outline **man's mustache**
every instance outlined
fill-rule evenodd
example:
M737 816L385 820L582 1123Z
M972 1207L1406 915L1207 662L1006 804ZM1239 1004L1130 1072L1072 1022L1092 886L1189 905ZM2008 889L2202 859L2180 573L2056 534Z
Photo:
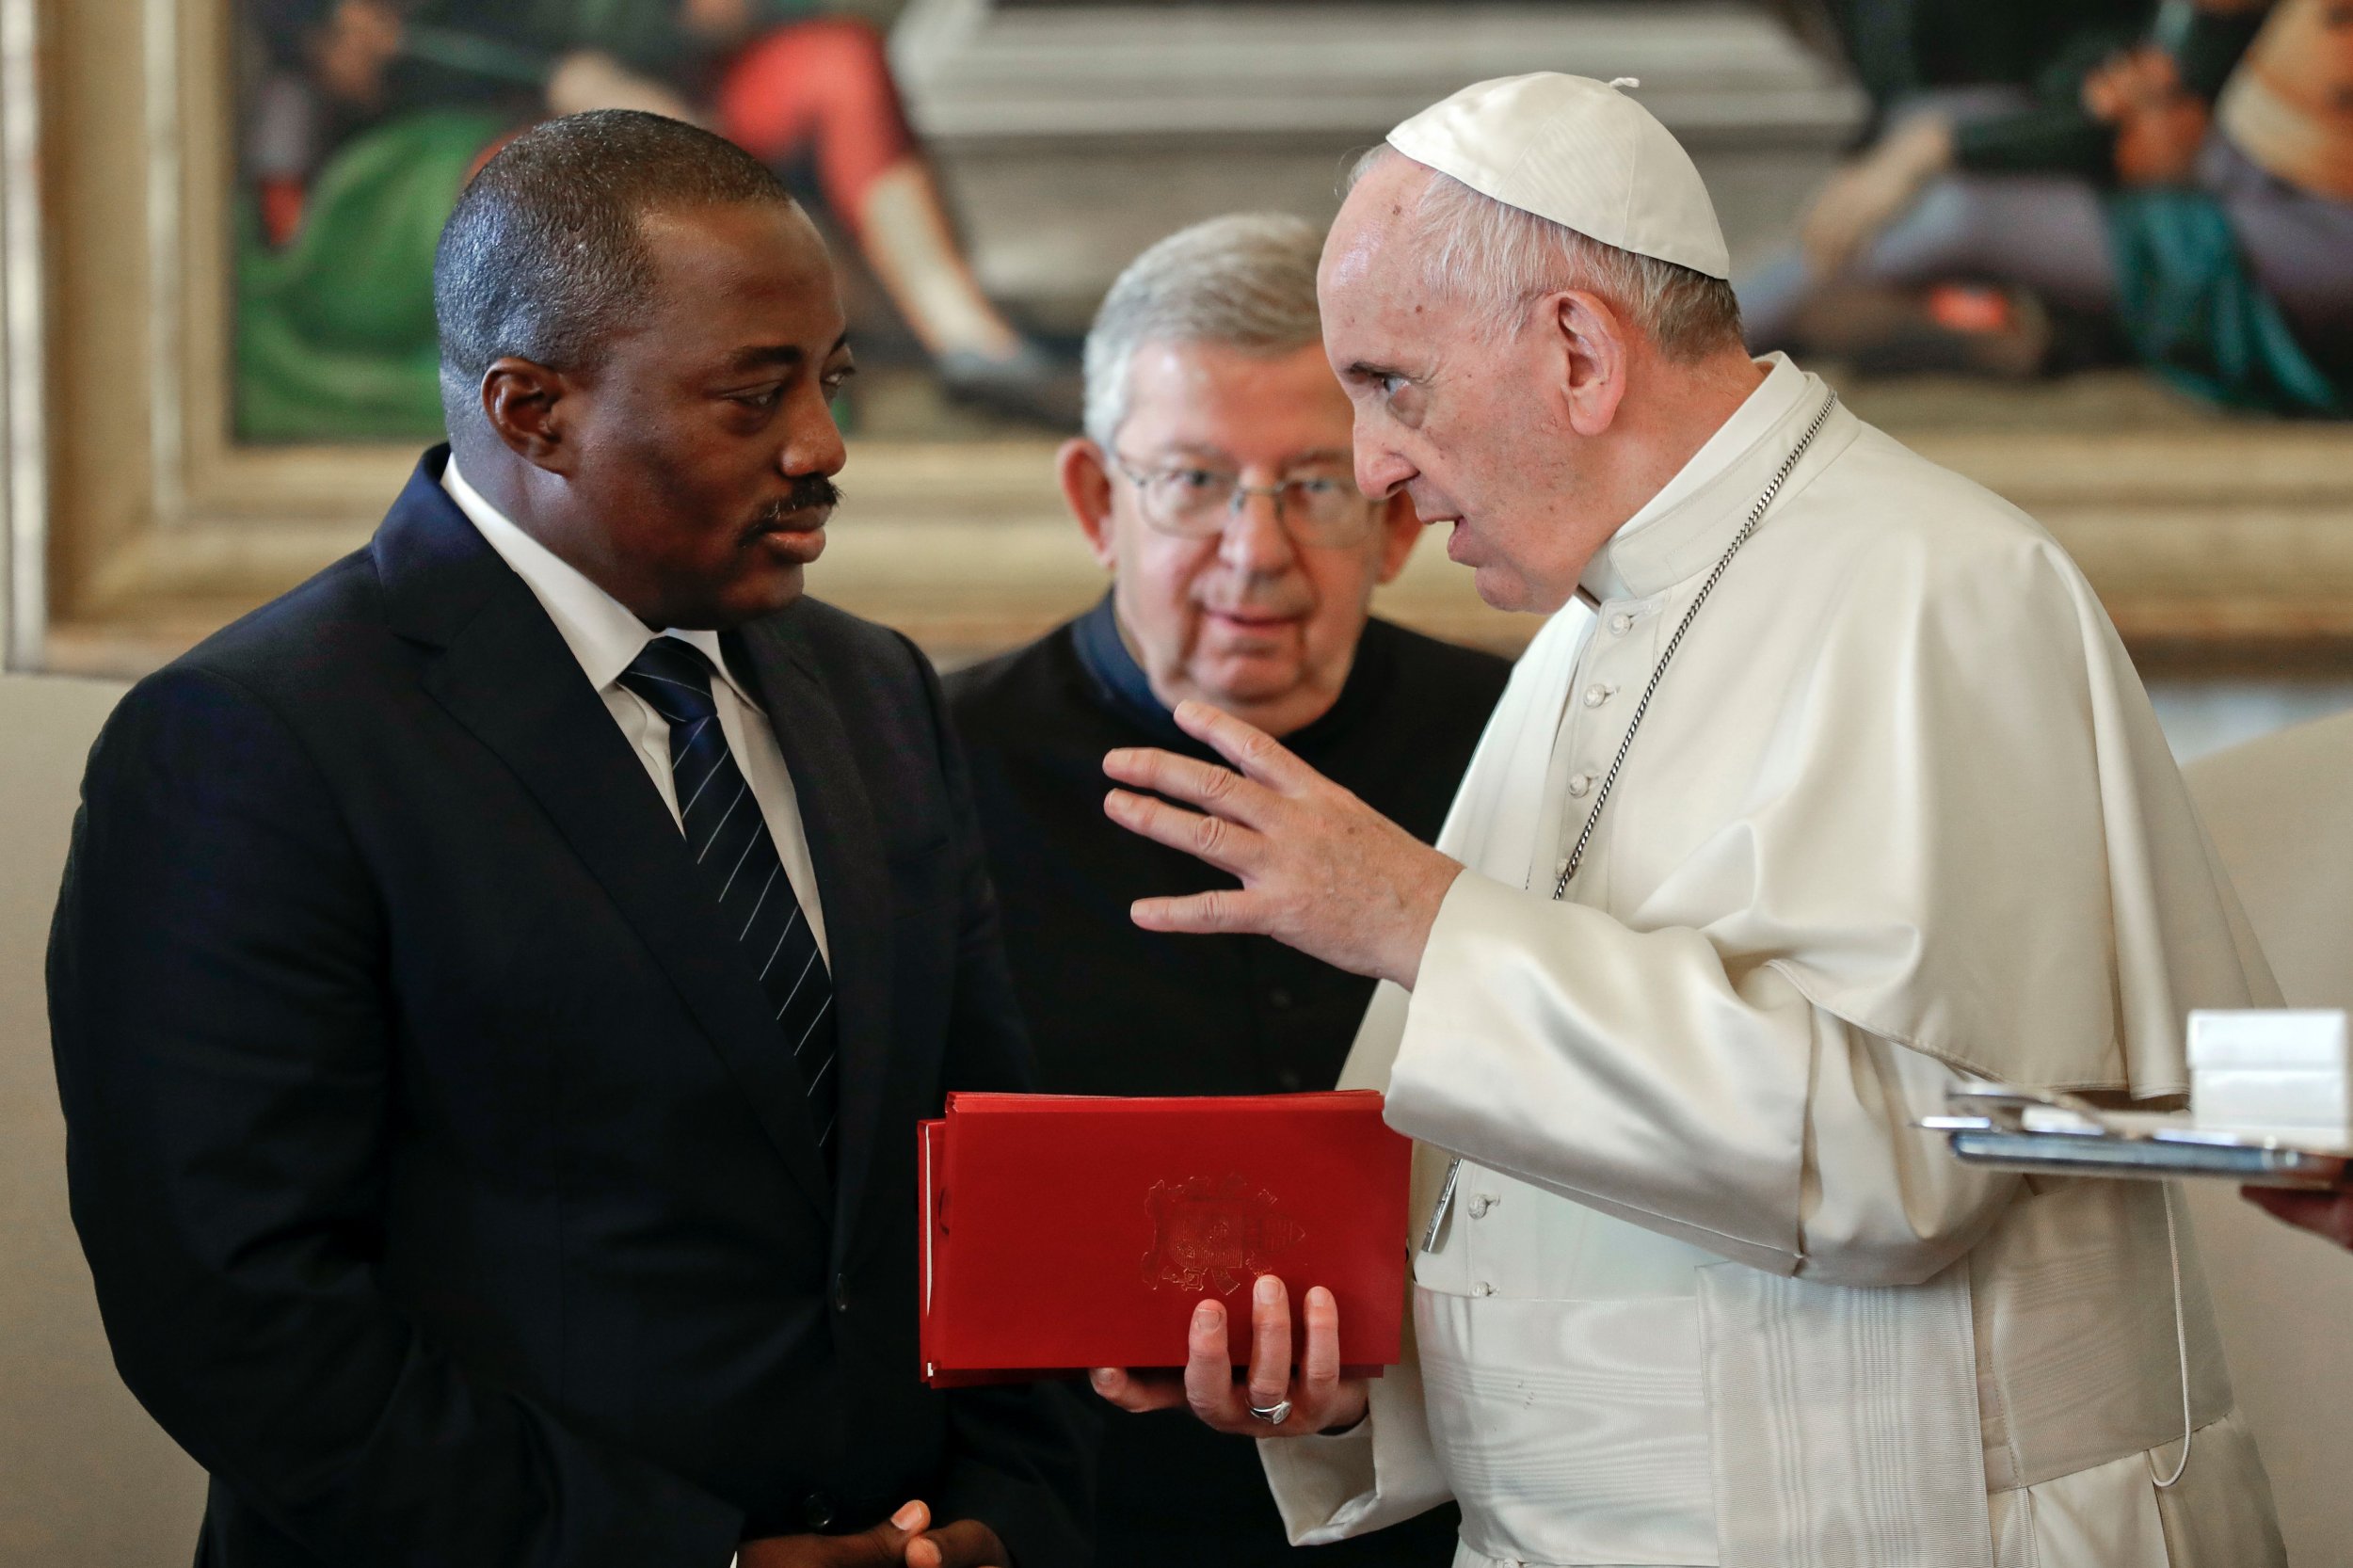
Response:
M840 503L841 491L830 477L820 472L795 476L788 493L761 509L747 531L747 536L785 528L795 516L814 510L834 508Z

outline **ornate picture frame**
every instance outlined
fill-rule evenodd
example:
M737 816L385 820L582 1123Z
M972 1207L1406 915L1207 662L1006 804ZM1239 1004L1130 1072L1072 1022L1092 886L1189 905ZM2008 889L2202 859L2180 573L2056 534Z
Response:
M413 448L378 445L246 446L230 439L228 411L232 38L230 0L0 0L0 303L4 301L11 663L86 670L142 670L362 542L416 459ZM2353 427L2188 416L2137 427L2044 416L2083 401L2061 388L2006 394L1999 417L1959 424L1857 391L1858 410L2034 513L2076 554L2135 647L2202 654L2220 648L2344 661L2353 646ZM854 440L843 508L811 584L822 596L909 631L949 661L1007 645L1085 605L1102 583L1053 490L1050 438L945 441ZM1071 71L1067 45L1043 46L1036 16L999 15L983 0L919 0L900 27L910 104L951 183L1007 179L1007 152L1058 136L1097 170L1159 136L1241 146L1230 125L1098 126L1075 109L1055 118L1052 71ZM1704 168L1710 168L1705 114L1729 102L1705 73L1757 53L1690 48L1658 20L1673 7L1448 7L1455 51L1426 69L1466 72L1525 51L1513 15L1565 17L1654 51ZM1436 548L1424 548L1382 601L1385 613L1442 633L1510 648L1534 625L1485 610ZM1175 114L1187 71L1209 82L1229 72L1219 59L1305 47L1295 21L1158 56L1176 84L1157 102ZM1257 129L1334 166L1329 148L1372 140L1387 99L1356 95L1370 133L1340 133L1337 120ZM1829 156L1837 136L1821 84L1772 102L1788 136ZM1016 93L1029 117L990 110L984 93L1025 72L1048 72ZM1345 40L1353 13L1322 5L1319 24ZM1136 26L1198 26L1158 8ZM1098 32L1118 19L1107 5L1086 13ZM1384 84L1392 96L1423 92L1418 82ZM1379 48L1395 54L1398 7Z

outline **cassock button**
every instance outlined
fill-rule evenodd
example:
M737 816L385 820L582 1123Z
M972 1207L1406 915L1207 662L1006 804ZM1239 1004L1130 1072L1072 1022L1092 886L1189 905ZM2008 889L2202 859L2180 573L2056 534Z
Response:
M837 1313L846 1314L850 1306L850 1301L846 1272L838 1273L833 1283L832 1303Z
M833 1523L835 1516L833 1502L824 1491L811 1491L801 1498L801 1513L804 1524L811 1530L823 1530Z
M1590 708L1598 708L1610 698L1616 688L1612 684L1597 682L1588 687L1583 699L1586 706Z
M1593 776L1589 773L1580 773L1572 776L1568 781L1566 787L1567 793L1574 798L1581 798L1590 792L1593 782Z
M1468 1211L1473 1220L1482 1219L1496 1204L1497 1200L1492 1194L1474 1194L1469 1201Z
M1267 999L1270 1005L1278 1010L1287 1010L1292 1006L1295 999L1286 988L1276 987L1270 991Z
M1280 1070L1276 1076L1278 1084L1285 1092L1295 1092L1302 1087L1303 1080L1301 1075L1294 1069L1287 1067Z
M1630 629L1635 618L1630 613L1619 612L1610 616L1608 624L1609 632L1614 635L1624 636Z
M1472 1294L1476 1297L1483 1298L1492 1297L1495 1293L1494 1288L1489 1282L1479 1281L1472 1287Z

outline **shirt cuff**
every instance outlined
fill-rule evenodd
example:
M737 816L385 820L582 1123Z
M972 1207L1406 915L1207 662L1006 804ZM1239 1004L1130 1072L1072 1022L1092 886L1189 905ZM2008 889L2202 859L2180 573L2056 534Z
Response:
M1373 1415L1369 1409L1365 1418L1344 1432L1257 1440L1260 1457L1289 1541L1295 1545L1328 1544L1353 1533L1352 1527L1371 1508L1379 1496Z

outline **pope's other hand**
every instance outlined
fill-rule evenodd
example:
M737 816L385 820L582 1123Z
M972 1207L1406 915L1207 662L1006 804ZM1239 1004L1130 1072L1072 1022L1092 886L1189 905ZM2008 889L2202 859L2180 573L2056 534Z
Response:
M2342 1192L2305 1192L2248 1186L2242 1189L2245 1198L2285 1222L2326 1238L2343 1248L2353 1249L2353 1193Z
M1138 900L1130 916L1144 929L1180 933L1264 934L1343 969L1412 986L1444 894L1463 869L1321 775L1262 731L1206 703L1186 700L1174 711L1177 725L1219 752L1240 772L1153 748L1121 748L1106 755L1104 773L1130 788L1110 791L1104 808L1112 820L1133 832L1196 856L1241 880L1241 888Z
M1237 1382L1231 1359L1225 1305L1209 1299L1197 1305L1189 1325L1186 1367L1182 1374L1098 1368L1091 1374L1095 1390L1112 1403L1132 1413L1187 1405L1203 1422L1221 1432L1253 1437L1301 1436L1349 1428L1363 1418L1369 1395L1364 1380L1340 1378L1337 1307L1331 1291L1320 1286L1308 1289L1304 1301L1305 1352L1295 1373L1292 1367L1290 1310L1287 1286L1274 1275L1261 1275L1253 1289L1251 1361L1244 1380ZM1291 1407L1282 1421L1273 1422L1250 1415L1250 1406L1273 1410L1289 1399Z

